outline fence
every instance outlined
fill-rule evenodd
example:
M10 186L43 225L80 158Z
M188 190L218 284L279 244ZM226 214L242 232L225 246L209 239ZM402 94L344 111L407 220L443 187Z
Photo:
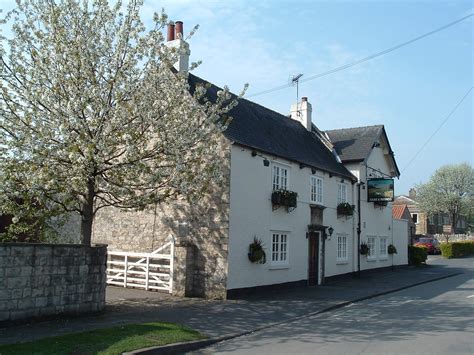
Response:
M172 240L153 252L149 253L141 253L114 251L108 252L107 284L126 287L137 288L143 288L147 290L155 290L166 291L172 294L173 286L173 270L174 248L174 241Z

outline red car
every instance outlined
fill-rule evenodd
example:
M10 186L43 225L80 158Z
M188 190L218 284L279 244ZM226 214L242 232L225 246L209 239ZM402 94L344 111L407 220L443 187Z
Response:
M440 250L439 243L435 238L422 237L414 245L420 247L420 246L425 247L428 249L428 254L440 254Z

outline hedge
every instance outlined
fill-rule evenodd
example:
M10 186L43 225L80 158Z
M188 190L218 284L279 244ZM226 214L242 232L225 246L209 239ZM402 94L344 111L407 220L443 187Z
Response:
M440 243L440 247L442 255L447 258L455 258L467 256L474 255L474 241L465 241L461 242Z
M408 261L410 265L419 265L422 263L426 262L427 258L427 247L408 246Z

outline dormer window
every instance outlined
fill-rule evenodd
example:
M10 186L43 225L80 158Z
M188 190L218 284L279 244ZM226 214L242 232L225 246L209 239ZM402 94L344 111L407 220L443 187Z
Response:
M288 186L288 168L287 168L283 166L274 164L273 166L272 175L272 189L275 190L287 190Z

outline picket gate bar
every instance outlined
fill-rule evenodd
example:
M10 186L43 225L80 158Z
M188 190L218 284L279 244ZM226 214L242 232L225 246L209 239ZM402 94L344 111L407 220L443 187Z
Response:
M153 290L166 291L172 294L173 286L174 239L150 253L143 253L116 251L109 251L107 263L107 284L129 288L143 288L146 290Z

